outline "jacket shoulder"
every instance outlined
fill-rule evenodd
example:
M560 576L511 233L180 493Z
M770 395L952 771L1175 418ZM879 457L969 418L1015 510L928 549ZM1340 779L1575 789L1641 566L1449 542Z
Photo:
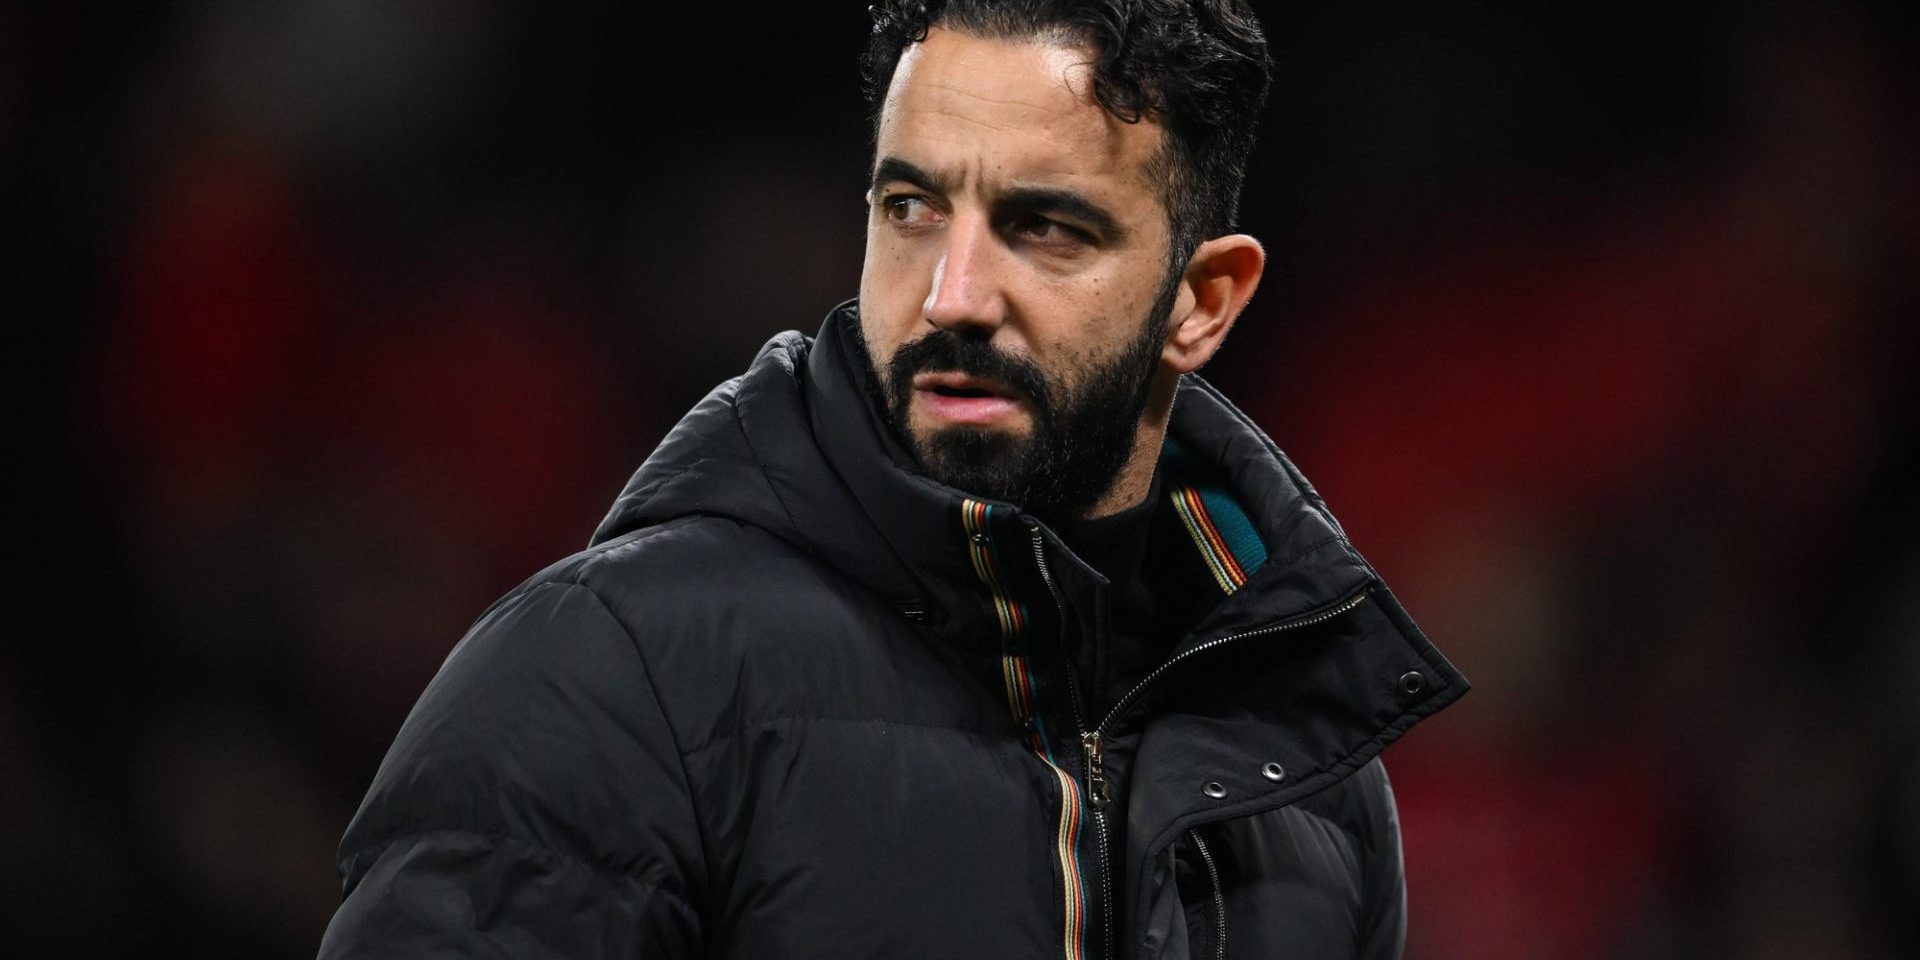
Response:
M900 608L855 577L767 530L726 517L694 516L637 531L595 547L547 573L548 579L580 584L600 599L629 635L653 682L662 710L687 755L772 723L797 719L882 720L984 730L1004 723L1004 708L984 696L970 666L954 650L922 633Z
M350 902L359 911L390 911L409 901L402 889L440 887L472 892L488 887L499 862L548 876L558 885L642 891L678 922L689 919L706 871L682 744L640 638L660 636L660 622L691 603L702 564L725 540L749 535L736 524L688 518L596 546L549 566L490 605L456 644L403 723L341 843L340 865Z
M644 658L651 660L688 644L732 647L742 654L768 654L767 646L818 631L844 632L848 619L864 620L892 609L884 600L803 548L763 528L728 517L695 515L639 530L595 546L549 569L529 583L568 583L589 589L625 627Z
M522 932L541 942L569 942L599 908L640 918L634 930L685 942L697 935L697 901L706 873L690 791L675 738L650 691L652 680L623 627L591 591L578 583L543 581L524 585L486 611L456 646L409 714L342 841L340 859L346 898L323 943L322 956L469 954L487 929ZM461 904L489 904L484 924Z
M453 649L406 718L342 844L343 861L397 838L423 832L451 830L521 839L588 862L600 862L634 846L627 838L602 833L591 839L573 829L591 808L625 796L684 806L685 780L677 761L673 733L650 695L651 677L625 629L590 588L574 583L544 581L522 585L486 611Z

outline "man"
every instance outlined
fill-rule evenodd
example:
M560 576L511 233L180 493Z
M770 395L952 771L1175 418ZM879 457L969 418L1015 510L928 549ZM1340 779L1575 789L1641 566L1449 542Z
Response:
M1244 3L952 3L878 10L870 73L880 101L860 299L830 313L816 340L787 333L689 413L642 466L584 552L542 572L490 608L452 654L404 726L341 847L347 896L322 945L322 956L813 957L1392 957L1404 938L1404 894L1397 820L1378 752L1412 724L1461 695L1466 683L1425 641L1271 441L1193 373L1211 357L1255 289L1265 256L1253 238L1229 232L1241 173L1268 78L1264 41Z

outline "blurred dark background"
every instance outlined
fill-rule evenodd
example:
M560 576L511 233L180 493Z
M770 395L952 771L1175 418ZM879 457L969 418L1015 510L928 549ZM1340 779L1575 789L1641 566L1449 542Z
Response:
M0 903L10 956L311 956L339 894L332 849L411 701L479 610L537 568L580 547L626 476L683 410L781 328L809 329L858 282L867 122L855 62L867 22L862 4L695 8L706 25L656 6L209 0L114 7L0 3L0 156L7 228L9 403L17 607L0 660ZM1271 273L1211 376L1269 427L1476 691L1390 752L1408 842L1413 958L1902 957L1920 941L1920 538L1915 443L1920 197L1914 22L1894 2L1264 5L1281 70L1245 194L1244 226L1269 244Z

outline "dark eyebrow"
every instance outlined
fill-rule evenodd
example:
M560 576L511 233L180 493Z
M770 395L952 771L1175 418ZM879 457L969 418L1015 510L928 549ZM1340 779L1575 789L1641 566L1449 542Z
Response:
M1107 210L1081 194L1065 189L1042 187L1015 187L1007 190L998 198L999 205L1029 212L1044 214L1060 214L1079 221L1109 243L1117 243L1126 237L1126 231Z
M876 165L870 183L870 190L877 193L881 187L889 183L903 182L934 194L946 194L950 185L948 178L930 173L908 161L892 156L881 159Z
M1036 214L1058 214L1074 219L1109 243L1121 242L1128 233L1116 218L1103 207L1079 193L1061 188L1023 186L1009 188L996 198L996 206ZM887 156L876 163L869 189L875 193L889 183L901 182L936 195L945 195L951 191L951 178L929 171L896 156Z

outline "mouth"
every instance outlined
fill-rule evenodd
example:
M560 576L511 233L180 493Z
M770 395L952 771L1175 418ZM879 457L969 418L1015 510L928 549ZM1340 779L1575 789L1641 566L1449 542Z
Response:
M1021 397L1016 391L994 380L958 373L945 372L916 374L912 382L915 404L935 420L954 424L983 425L1015 415L1021 406Z
M932 392L943 396L966 397L1000 397L1008 399L1018 399L1017 391L989 378L983 378L955 372L930 372L916 375L911 383L916 391Z

